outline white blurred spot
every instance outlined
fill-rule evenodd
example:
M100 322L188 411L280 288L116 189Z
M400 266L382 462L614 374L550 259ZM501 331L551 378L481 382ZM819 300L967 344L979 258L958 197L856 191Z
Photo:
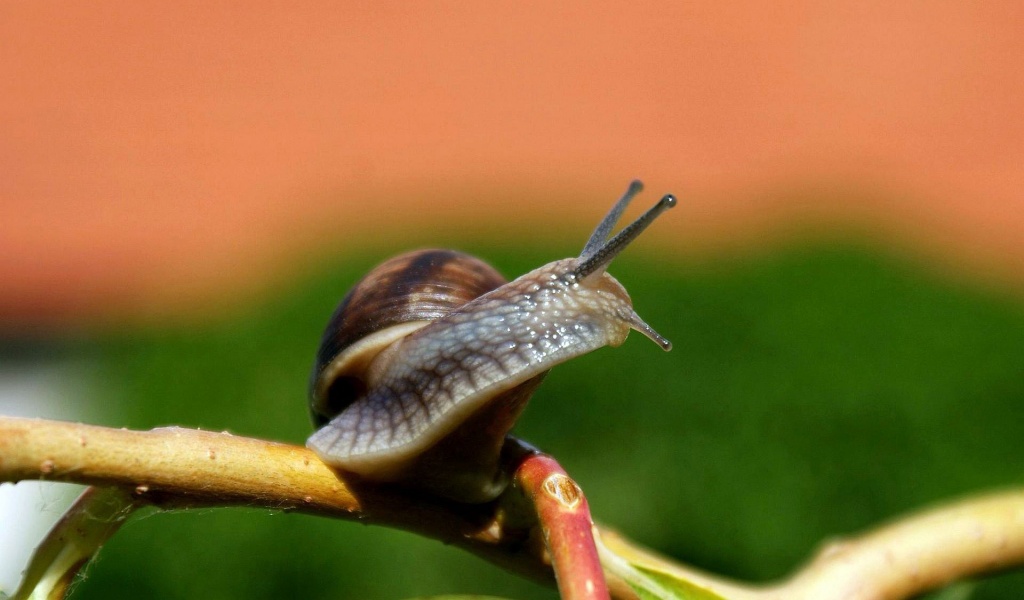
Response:
M15 484L0 484L0 587L0 591L10 594L14 591L33 550L46 533L81 492L85 486L48 482L26 481ZM13 416L58 418L64 420L81 418L86 413L85 394L81 391L84 378L79 370L65 366L24 362L19 362L13 365L0 365L0 415Z

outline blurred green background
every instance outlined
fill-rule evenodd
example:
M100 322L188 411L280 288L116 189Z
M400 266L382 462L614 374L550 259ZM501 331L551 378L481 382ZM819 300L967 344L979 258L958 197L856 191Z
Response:
M251 2L238 11L218 2L0 2L0 411L140 428L176 424L301 443L310 432L304 396L308 372L324 322L348 287L376 262L420 244L465 249L489 260L510 277L579 251L593 223L632 177L644 177L654 195L674 191L684 201L612 266L646 320L676 343L669 355L639 336L554 369L525 414L517 433L556 455L586 489L598 519L667 554L739 578L766 581L792 571L827 537L848 534L934 502L1022 483L1024 306L1022 301L1024 148L1023 3L847 3L682 2L450 3ZM445 592L476 592L523 598L555 596L455 549L382 528L254 509L162 514L133 521L110 542L75 593L78 598L398 598ZM0 551L24 547L11 533L32 514L56 517L58 497L22 484L0 488L0 510L15 489L25 491L19 518L0 511ZM968 588L975 598L1024 598L1024 576L1009 575ZM981 283L982 273L1004 277L1015 293ZM789 237L808 223L820 230Z
M1023 483L1024 314L1020 299L891 252L862 236L833 234L780 243L773 248L698 259L654 256L641 241L613 263L611 271L629 289L639 314L676 344L668 355L637 334L620 348L600 350L554 369L516 428L519 435L557 456L587 492L596 518L651 548L711 571L764 582L788 574L829 537L849 534L936 502ZM267 510L225 509L159 514L131 522L105 547L75 592L74 598L399 598L441 593L486 593L518 598L554 598L556 592L517 578L457 549L399 531ZM406 248L373 248L359 254L307 261L278 292L214 323L186 328L111 331L71 352L95 358L91 392L106 409L100 422L140 429L173 424L301 443L310 432L304 394L312 357L326 319L349 286L378 261ZM488 259L509 277L578 251L576 243L514 249L469 241L451 244ZM971 598L1024 598L1024 574L1008 574L973 585Z

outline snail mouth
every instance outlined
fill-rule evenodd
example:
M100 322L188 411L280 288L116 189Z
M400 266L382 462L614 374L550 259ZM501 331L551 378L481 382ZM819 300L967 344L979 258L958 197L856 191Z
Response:
M615 277L606 272L594 273L583 283L614 298L614 309L616 318L627 325L632 329L639 332L657 344L665 351L671 350L672 343L654 329L637 314L632 305L632 301L624 287ZM619 343L625 340L624 333ZM615 342L610 345L619 345Z

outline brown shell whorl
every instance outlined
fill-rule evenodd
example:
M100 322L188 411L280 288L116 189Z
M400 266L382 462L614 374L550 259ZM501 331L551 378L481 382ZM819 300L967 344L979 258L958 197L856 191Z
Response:
M417 250L394 257L375 267L352 288L333 313L322 337L310 383L310 408L313 421L318 426L325 423L356 399L361 392L360 382L348 376L344 382L331 382L324 395L317 392L323 372L332 361L347 348L367 336L402 323L436 320L469 301L506 283L506 279L488 264L467 254L450 250Z

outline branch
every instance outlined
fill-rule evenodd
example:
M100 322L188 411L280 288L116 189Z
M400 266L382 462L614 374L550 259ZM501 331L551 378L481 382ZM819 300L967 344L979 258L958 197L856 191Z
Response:
M639 567L643 572L660 574L695 585L731 600L894 600L911 597L967 577L997 571L1024 564L1024 489L982 496L977 496L905 517L856 537L827 543L808 564L787 579L770 586L756 587L732 582L662 558L611 532L604 531L601 545L626 565Z
M797 576L777 589L774 598L813 599L829 595L853 600L876 598L905 598L970 575L1000 570L1024 563L1024 491L1014 491L966 499L957 503L945 505L892 523L854 539L833 542L825 546L816 558Z
M517 573L554 584L548 553L536 540L543 535L535 519L507 518L514 507L501 501L482 505L460 505L417 495L395 488L361 485L331 470L305 448L230 435L177 428L140 432L42 420L0 417L0 483L36 478L120 488L138 503L164 508L224 506L254 506L350 519L402 528L458 546ZM1024 563L1024 490L968 499L901 520L850 540L830 544L808 565L784 582L762 588L734 582L662 559L607 530L597 530L598 548L610 589L619 597L664 597L683 590L697 598L728 598L734 600L831 599L895 599L908 597L958 579ZM523 474L518 483L538 494L546 479Z
M418 495L394 487L361 485L330 469L312 452L302 447L219 433L171 427L142 432L54 421L0 416L0 483L31 479L60 481L121 488L130 492L137 502L165 509L235 506L259 507L347 519L401 528L463 548L512 571L543 582L554 583L543 549L525 544L530 534L528 526L505 526L497 504L463 505Z
M138 507L132 499L130 494L119 488L88 487L62 516L36 549L11 600L59 600L65 598L78 571L91 560L100 547L111 537ZM1 592L0 598L5 598Z
M609 598L609 593L596 547L592 521L587 500L579 487L553 458L543 455L534 455L525 460L516 471L516 484L520 486L535 508L545 541L545 546L549 549L561 597L566 600L593 600Z

